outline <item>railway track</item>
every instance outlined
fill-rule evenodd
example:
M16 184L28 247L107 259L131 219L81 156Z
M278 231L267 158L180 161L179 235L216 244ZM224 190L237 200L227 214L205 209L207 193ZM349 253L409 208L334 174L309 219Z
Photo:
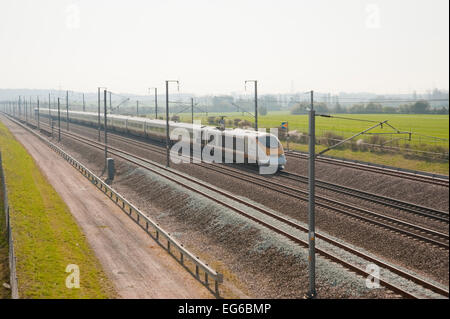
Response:
M428 218L448 223L449 221L449 213L428 207L423 206L380 195L375 194L344 186L331 183L316 179L316 186L325 189L333 191L338 193L355 197L366 200L411 213ZM137 140L119 135L114 133L113 135L115 139L126 143L130 143L136 146L145 148L145 149L162 154L165 154L165 150L162 150L161 147L155 146L146 142L137 141ZM285 178L307 184L308 178L302 175L283 171L278 174Z
M208 184L200 181L162 165L134 155L109 145L109 152L114 155L137 166L144 168L173 182L191 191L199 194L285 237L297 244L304 247L308 247L308 242L272 224L257 216L250 214L244 210L239 208L234 205L200 189L192 184L195 184L212 192L225 197L249 207L284 224L307 234L309 230L302 225L245 200ZM414 283L439 295L445 297L449 297L449 291L416 275L412 274L375 257L369 255L343 243L339 242L324 234L317 232L315 235L318 240L316 252L323 257L339 264L353 272L365 277L372 275L358 265L343 258L320 247L320 241L328 243L360 258L370 263L374 263L380 267ZM397 283L390 282L380 277L379 284L390 290L406 298L420 298L417 293L410 291L416 289L407 289ZM99 150L103 151L104 144L73 133L61 131L63 135L84 144ZM18 121L8 116L15 123L29 130L38 136L40 136Z
M316 179L316 186L333 191L370 201L404 211L432 219L448 223L449 221L449 213L447 212L419 205L375 194L336 184ZM284 171L279 174L284 177L295 181L299 181L306 184L308 183L308 177L298 174Z
M342 194L352 196L396 209L414 214L434 220L449 224L449 213L444 211L439 210L392 198L371 193L348 187L327 182L316 179L316 185L317 187L333 191ZM115 134L115 137L123 142L132 143L137 146L145 148L162 154L166 152L145 142L140 142L124 137ZM304 184L308 184L308 177L299 174L282 171L278 174L285 178L300 182Z
M398 219L385 215L377 213L352 205L337 201L328 197L316 194L316 206L318 206L368 223L416 239L447 249L449 248L449 238L448 234L443 233L427 228L423 227ZM233 172L218 165L212 164L217 172L242 180L244 180L253 184L268 188L279 193L304 201L308 201L308 192L290 186L284 185L250 174L244 173L240 171Z
M408 237L426 242L445 249L449 249L449 235L399 219L335 200L326 196L316 195L316 205L321 207L362 221L400 234ZM448 222L448 213L443 212L388 198L329 183L319 182L318 186L349 195L404 210L443 222ZM248 173L221 165L217 164L195 164L203 167L240 180L250 181L254 184L264 187L285 195L304 201L308 201L308 192L294 187L274 182L260 176ZM161 148L149 145L148 143L141 142L114 134L114 138L121 141L162 154L166 154ZM303 178L302 182L307 182L307 178L300 175L294 175L298 178ZM292 177L292 174L286 173L281 175ZM63 134L72 134L65 131L62 131Z
M365 171L407 179L412 180L417 182L421 182L444 187L449 187L449 180L437 177L430 176L411 173L409 172L395 170L390 168L371 166L366 164L349 162L342 160L324 157L317 157L316 160L318 162L356 169L364 170ZM286 152L286 156L294 158L302 159L307 160L309 155L303 153L290 151Z
M448 223L449 219L449 213L428 207L423 206L412 203L399 200L363 191L348 187L327 182L316 179L316 186L342 194L351 196L366 200L404 211L428 218ZM152 151L162 153L163 151L159 148L148 143L136 141L135 139L128 138L114 133L114 138L129 143L145 148ZM279 174L287 179L296 180L303 183L307 183L308 180L306 176L300 175L295 173L283 171ZM303 155L300 153L293 153L298 154Z

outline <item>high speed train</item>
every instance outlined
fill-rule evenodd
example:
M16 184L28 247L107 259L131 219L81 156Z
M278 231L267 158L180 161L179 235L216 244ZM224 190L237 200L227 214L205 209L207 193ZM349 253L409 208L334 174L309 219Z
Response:
M177 134L182 131L189 133L189 143L192 149L196 146L201 147L202 150L214 141L222 150L223 160L227 159L226 163L254 163L261 167L267 166L276 168L275 172L283 169L286 164L286 159L283 148L278 138L273 134L251 130L237 129L223 129L216 127L169 121L169 128L170 144L173 145L181 140L181 135ZM166 139L166 121L162 120L112 114L107 116L107 122L108 130L120 132L148 138L164 142ZM69 111L69 121L85 125L98 127L98 113L75 111ZM50 115L54 121L58 119L58 110L41 108L39 110L39 116L48 118ZM60 116L61 121L66 121L66 110ZM100 114L100 124L103 128L104 122L104 116Z

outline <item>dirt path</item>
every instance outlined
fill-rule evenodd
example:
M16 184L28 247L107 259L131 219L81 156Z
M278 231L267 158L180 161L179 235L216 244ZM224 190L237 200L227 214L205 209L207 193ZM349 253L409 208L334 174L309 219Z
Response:
M106 273L115 286L120 297L125 298L212 298L211 294L197 281L190 275L113 203L84 177L36 137L5 118L0 118L11 131L18 141L22 143L49 181L65 202L86 236L89 243L99 259ZM81 285L84 271L80 269Z

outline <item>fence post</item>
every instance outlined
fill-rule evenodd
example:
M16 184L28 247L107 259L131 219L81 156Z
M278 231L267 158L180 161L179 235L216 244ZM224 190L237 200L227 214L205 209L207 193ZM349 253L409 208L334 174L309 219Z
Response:
M9 251L9 261L10 275L11 297L13 299L19 299L17 278L16 269L16 259L14 251L14 243L10 219L9 210L9 206L7 192L5 177L2 162L2 155L0 151L0 176L2 185L1 185L3 193L3 208L5 213L6 225L6 233L8 241Z

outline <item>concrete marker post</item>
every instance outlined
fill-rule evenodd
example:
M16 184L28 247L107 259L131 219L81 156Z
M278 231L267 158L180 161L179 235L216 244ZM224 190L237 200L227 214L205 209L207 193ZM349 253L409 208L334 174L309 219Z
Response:
M105 169L107 169L107 151L108 153L107 146L107 91L105 88L104 93L104 135L105 153Z
M49 92L48 96L49 100L48 101L48 109L49 111L48 110L49 118L49 125L52 125L51 110L51 95ZM53 135L52 136L53 138Z
M38 126L38 130L40 130L40 109L39 100L39 96L37 99L37 118Z
M58 109L58 142L62 141L61 140L61 135L60 118L60 99L59 96L57 101Z
M66 92L66 122L67 120L66 126L68 132L69 130L69 110L68 93L68 89Z

